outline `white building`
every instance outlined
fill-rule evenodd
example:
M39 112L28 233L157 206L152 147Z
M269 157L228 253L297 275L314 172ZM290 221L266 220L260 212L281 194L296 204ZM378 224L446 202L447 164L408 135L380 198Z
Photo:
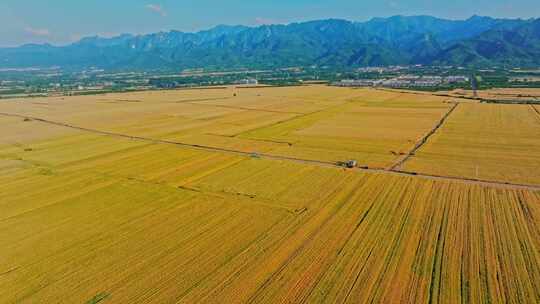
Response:
M238 84L243 85L258 85L258 80L253 78L247 78L249 79L245 79L238 81Z

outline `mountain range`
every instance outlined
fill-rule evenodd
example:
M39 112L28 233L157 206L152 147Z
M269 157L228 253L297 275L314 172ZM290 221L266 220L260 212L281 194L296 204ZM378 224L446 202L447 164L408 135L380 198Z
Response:
M353 22L345 20L332 19L282 25L266 25L255 27L221 25L209 30L192 33L174 31L143 35L126 34L111 38L89 37L65 46L29 44L13 48L0 48L0 68L50 67L55 66L67 68L86 68L91 67L128 70L204 68L270 68L300 66L356 67L419 64L432 65L479 66L540 66L540 19L503 19L475 16L465 20L449 20L426 16L395 16L387 18L375 18L365 22Z

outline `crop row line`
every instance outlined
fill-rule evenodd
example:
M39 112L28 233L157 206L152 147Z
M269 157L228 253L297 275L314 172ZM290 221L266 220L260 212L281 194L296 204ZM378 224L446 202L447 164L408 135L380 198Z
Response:
M47 124L59 126L86 132L108 136L148 142L158 144L165 144L213 152L220 152L250 157L255 157L275 160L288 161L331 168L343 168L338 164L333 162L327 161L299 158L260 153L249 152L225 148L195 144L143 137L81 127L59 122L52 121L45 119L17 114L0 112L0 116L21 118L27 120L31 120ZM525 190L540 191L540 185L524 184L477 179L451 176L435 175L405 171L396 169L370 168L355 168L351 170L366 172L388 174L398 176L416 177L433 180L452 181L461 182L486 186L510 189L518 189Z

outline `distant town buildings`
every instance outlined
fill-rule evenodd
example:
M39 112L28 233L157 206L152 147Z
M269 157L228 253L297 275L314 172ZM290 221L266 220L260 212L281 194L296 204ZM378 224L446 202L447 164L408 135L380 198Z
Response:
M154 85L159 88L164 89L171 89L176 88L180 86L179 82L175 81L158 81L150 84Z
M410 67L406 66L389 66L387 67L363 67L358 69L357 71L363 73L382 73L393 72L397 72L408 69ZM418 67L420 66L416 66L414 67Z
M334 85L344 87L382 87L397 88L416 87L420 88L425 87L434 87L446 84L451 84L468 82L469 78L465 76L449 76L445 77L439 76L428 76L406 75L402 75L397 77L388 79L369 79L347 80L341 80L340 82L334 83Z
M450 77L446 77L447 82L450 83L458 83L467 82L469 81L469 77L463 76L448 76Z
M246 78L248 79L243 79L238 81L237 84L242 85L258 85L258 80L253 78Z

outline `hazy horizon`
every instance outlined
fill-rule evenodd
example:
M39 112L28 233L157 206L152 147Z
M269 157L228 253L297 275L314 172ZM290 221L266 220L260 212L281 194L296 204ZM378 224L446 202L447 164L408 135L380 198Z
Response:
M508 1L478 1L474 3L463 0L446 3L427 2L423 0L415 0L399 1L393 0L374 3L360 3L350 0L340 0L334 1L324 0L310 1L300 0L293 3L282 1L258 1L252 4L237 0L224 4L209 0L181 2L163 0L158 2L121 0L113 2L98 0L88 3L72 2L65 0L58 0L54 4L33 0L23 2L11 0L7 0L0 4L0 47L11 47L31 43L49 43L55 45L65 45L89 36L111 37L126 33L135 35L174 30L185 32L195 32L221 25L236 25L255 26L267 24L285 24L324 19L343 19L360 22L379 17L383 18L399 15L410 16L427 15L443 19L460 20L466 19L474 15L487 16L495 18L527 19L540 17L540 3L530 0Z

